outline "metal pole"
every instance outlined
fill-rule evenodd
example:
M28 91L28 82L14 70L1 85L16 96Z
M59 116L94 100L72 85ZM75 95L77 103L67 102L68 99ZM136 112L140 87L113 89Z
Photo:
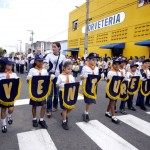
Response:
M86 22L85 29L85 33L84 46L84 57L87 57L88 51L88 32L89 18L89 10L90 0L86 0L86 20L85 24Z
M32 29L31 34L31 48L33 52L33 34L34 34Z

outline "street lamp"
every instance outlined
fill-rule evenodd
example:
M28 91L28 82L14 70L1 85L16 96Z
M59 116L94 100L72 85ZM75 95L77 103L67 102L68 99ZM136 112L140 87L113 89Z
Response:
M26 30L29 31L31 35L30 39L31 43L31 48L33 51L33 34L34 34L33 30Z

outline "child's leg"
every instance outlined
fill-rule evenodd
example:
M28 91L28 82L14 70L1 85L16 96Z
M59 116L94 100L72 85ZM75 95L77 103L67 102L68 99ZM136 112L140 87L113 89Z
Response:
M107 108L107 112L109 112L111 109L111 102L110 100Z
M86 104L86 108L85 112L87 115L89 111L92 106L92 104Z
M36 118L36 106L32 106L32 111L33 119Z
M5 133L7 132L7 128L6 119L6 108L1 108L1 114L2 128L2 132Z
M8 124L10 124L11 125L13 121L12 119L12 115L14 108L15 107L9 107L8 110L8 115L7 116L8 120Z
M115 101L110 101L110 105L112 116L115 116Z
M43 120L46 110L46 104L42 105L40 113L40 121L44 121Z
M63 110L62 113L63 122L66 122L67 118L67 110Z
M46 110L46 104L45 104L43 105L42 105L40 113L40 118L39 123L43 129L44 128L47 129L48 127L44 119L44 117Z
M67 109L67 114L69 114L72 110L73 109Z

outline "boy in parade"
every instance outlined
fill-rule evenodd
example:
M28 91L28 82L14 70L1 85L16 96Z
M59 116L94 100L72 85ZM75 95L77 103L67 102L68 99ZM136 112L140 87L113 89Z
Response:
M119 59L121 63L120 65L120 69L119 69L122 77L126 77L126 71L125 67L127 62L125 58L121 58ZM125 101L121 101L120 106L120 113L124 114L125 116L127 113L125 110Z
M41 126L41 127L47 129L48 127L44 119L44 117L46 109L46 100L44 100L40 102L34 101L31 99L30 100L30 105L32 105L32 113L33 117L32 124L33 122L33 127L38 127L38 122ZM43 60L44 60L42 55L36 55L35 58L34 64L34 68L32 68L30 69L28 74L27 77L27 81L34 76L41 76L48 75L48 73L46 69L44 68L43 67ZM41 106L40 116L39 123L37 120L36 115L36 111L38 106Z
M6 117L7 117L7 121L10 126L13 122L12 115L14 109L14 105L11 105L5 106L2 104L0 104L1 109L1 113L2 129L2 133L6 133L7 132L7 128ZM17 74L12 72L12 68L13 62L9 60L7 59L9 58L3 58L0 60L4 62L5 69L4 72L0 73L0 80L4 79L17 78L19 77L16 75ZM8 109L8 115L6 114L6 110Z
M106 113L105 114L106 117L111 118L113 123L117 124L120 123L119 119L116 118L115 113L115 102L116 104L115 100L109 99L109 102ZM121 63L119 59L114 59L113 62L111 70L108 72L107 78L107 82L109 82L110 79L114 76L121 76L121 74L119 70L120 66ZM107 94L106 97L108 98ZM111 115L110 113L111 110Z
M140 70L140 73L142 77L142 80L145 80L150 79L150 74L149 65L150 59L147 59L143 61L143 64ZM141 109L146 111L147 109L145 106L144 99L144 95L142 95L142 94L139 90L138 95L136 103L136 106L139 106Z
M83 67L81 75L81 80L83 80L88 77L88 74L93 75L99 75L99 70L97 66L96 67L97 63L99 57L98 54L94 53L90 53L87 58L87 64ZM96 103L96 99L89 98L84 95L84 100L86 104L85 112L83 113L82 118L83 116L83 121L88 122L90 120L89 115L89 111L94 103L95 105Z
M127 72L126 77L129 82L130 82L131 78L131 77L136 76L140 76L137 70L138 66L139 65L134 63L130 65L130 71ZM134 95L129 94L129 99L127 101L127 105L129 110L136 111L135 107L133 105L133 99Z
M66 61L63 66L63 71L58 77L58 79L56 83L57 88L59 88L59 94L60 106L62 110L62 111L61 115L63 120L62 121L62 128L65 130L69 130L68 123L68 112L69 114L72 110L73 109L68 109L63 106L62 92L62 88L63 89L65 84L70 83L74 83L75 81L75 80L71 73L72 73L72 63L68 61Z

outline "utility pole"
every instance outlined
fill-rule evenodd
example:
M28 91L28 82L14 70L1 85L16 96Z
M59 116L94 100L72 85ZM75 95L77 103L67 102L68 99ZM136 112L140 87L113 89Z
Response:
M30 40L31 42L31 48L33 52L33 37L34 33L33 30L26 30L29 31L31 34Z
M90 0L86 0L86 20L85 25L86 23L85 28L85 33L84 46L84 57L87 57L88 51L88 32L89 18L89 12Z

